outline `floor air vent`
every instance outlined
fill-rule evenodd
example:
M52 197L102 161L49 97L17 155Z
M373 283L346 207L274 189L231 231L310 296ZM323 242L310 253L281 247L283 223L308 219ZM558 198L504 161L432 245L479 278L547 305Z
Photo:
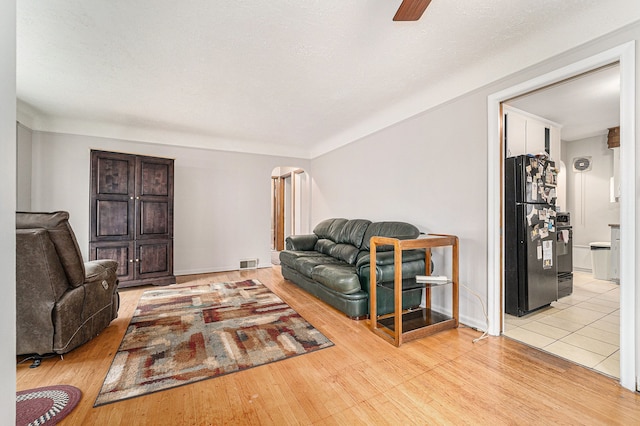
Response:
M255 269L258 267L258 261L257 257L252 259L248 259L240 260L240 270Z

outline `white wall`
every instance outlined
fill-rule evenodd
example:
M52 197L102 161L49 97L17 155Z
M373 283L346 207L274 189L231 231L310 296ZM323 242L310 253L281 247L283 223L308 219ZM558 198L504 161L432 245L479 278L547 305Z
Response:
M15 424L15 383L16 379L15 362L16 358L15 305L15 218L16 196L16 52L16 5L14 0L0 2L0 64L0 262L3 283L0 301L0 339L2 343L0 351L0 375L2 379L0 387L0 408L4 424Z
M293 160L280 157L215 151L131 142L120 140L34 131L32 138L33 159L32 170L32 211L67 210L84 257L88 257L90 150L95 149L171 158L175 158L174 247L174 270L176 275L238 269L240 259L258 258L261 266L270 266L270 179L273 168ZM296 158L295 163L305 167L310 161Z
M373 220L405 220L418 226L422 231L457 234L460 238L460 278L462 283L481 295L485 304L487 291L487 198L488 194L486 162L489 142L487 138L487 96L632 40L640 40L640 24L636 23L599 40L565 53L493 84L486 86L329 153L312 160L312 225L327 217L367 218ZM480 302L462 287L460 295L460 313L462 323L484 327L485 323ZM640 67L635 78L640 82Z
M486 96L476 92L390 127L368 137L312 160L312 223L331 217L363 218L375 221L398 220L414 224L423 232L454 234L460 238L460 282L486 298L486 225L487 221L486 156L487 113ZM460 293L461 322L486 329L480 301L462 287ZM443 263L439 255L434 257L438 274L448 274L448 263Z
M571 215L571 221L573 228L574 254L574 265L575 269L592 270L591 257L589 246L589 242L610 241L610 229L609 224L614 223L619 224L620 212L620 206L618 202L610 203L610 178L613 174L613 151L607 148L607 137L606 133L602 135L574 141L563 141L563 159L567 167L567 207ZM572 170L573 158L589 155L592 159L592 171L577 173Z
M309 212L308 208L305 209L305 206L309 206L310 199L308 174L304 172L294 174L295 189L294 198L295 202L294 209L295 213L294 234L304 234L310 232L308 220Z

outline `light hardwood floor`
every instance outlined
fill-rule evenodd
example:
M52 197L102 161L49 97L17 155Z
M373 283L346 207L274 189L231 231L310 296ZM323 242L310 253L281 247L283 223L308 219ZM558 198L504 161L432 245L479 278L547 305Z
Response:
M313 325L334 342L335 346L312 353L221 377L96 408L93 404L141 293L150 287L121 290L120 316L102 334L83 346L60 358L46 359L39 368L29 369L29 362L17 366L17 390L57 384L69 384L81 389L84 395L78 406L61 424L66 425L132 425L331 424L341 425L376 424L519 424L640 424L640 394L622 389L616 381L565 360L560 359L506 338L491 337L474 344L472 340L481 333L463 327L404 344L398 349L369 331L366 321L353 321L283 279L277 266L260 270L179 277L179 282L216 282L256 277L277 294Z

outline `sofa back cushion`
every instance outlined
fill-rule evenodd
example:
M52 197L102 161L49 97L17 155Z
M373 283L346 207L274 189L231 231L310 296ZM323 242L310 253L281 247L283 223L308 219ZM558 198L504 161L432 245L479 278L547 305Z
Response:
M411 224L404 222L388 222L374 222L369 225L363 238L363 242L360 249L368 251L370 250L370 239L374 236L380 236L401 239L401 240L408 239L414 239L418 237L420 233L417 227ZM391 250L393 246L378 246L379 251Z
M313 233L317 235L319 239L329 239L335 241L336 238L332 238L332 235L337 235L342 227L347 221L347 219L341 218L333 218L324 220L317 224L313 231Z
M339 218L335 219L328 219L319 223L313 231L319 237L314 250L326 254L350 264L355 264L356 259L365 234L368 227L371 222L363 219L354 219L350 220Z
M315 246L315 250L326 255L331 255L332 250L335 245L343 225L349 220L341 218L333 218L331 219L327 219L321 222L314 228L313 232L317 235L318 239Z
M362 244L364 236L368 227L371 223L371 221L363 219L354 219L346 222L342 228L340 233L336 241L338 243L344 244L348 244L359 248Z

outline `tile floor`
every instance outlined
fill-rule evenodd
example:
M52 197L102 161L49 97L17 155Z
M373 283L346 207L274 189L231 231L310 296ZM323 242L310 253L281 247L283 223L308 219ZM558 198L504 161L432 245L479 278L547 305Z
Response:
M614 282L595 279L589 272L574 272L573 293L569 296L562 298L543 309L519 318L506 314L504 335L532 346L557 355L615 378L619 378L619 285Z

